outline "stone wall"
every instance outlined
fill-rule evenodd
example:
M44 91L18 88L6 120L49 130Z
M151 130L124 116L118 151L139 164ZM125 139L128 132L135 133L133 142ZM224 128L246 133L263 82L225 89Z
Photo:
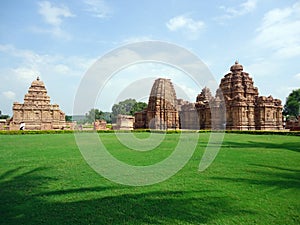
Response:
M93 124L94 126L94 130L107 130L107 126L106 128L107 122L104 120L95 120Z
M113 128L113 129L118 130L132 130L134 127L134 118L133 116L125 115L118 115L117 118L117 123Z

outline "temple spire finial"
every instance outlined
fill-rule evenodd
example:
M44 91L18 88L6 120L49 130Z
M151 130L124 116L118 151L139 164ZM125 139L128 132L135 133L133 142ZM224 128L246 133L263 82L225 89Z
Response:
M39 75L38 77L37 75L37 81L41 80L40 79Z
M236 59L235 64L239 64L238 59L237 61Z

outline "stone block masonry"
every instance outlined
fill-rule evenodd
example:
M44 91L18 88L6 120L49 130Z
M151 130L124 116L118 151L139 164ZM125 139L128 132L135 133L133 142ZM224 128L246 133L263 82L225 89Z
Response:
M25 124L25 130L44 130L63 129L66 127L65 114L60 110L59 105L55 104L50 104L50 98L47 94L47 91L43 82L38 78L32 82L27 94L25 94L24 103L20 103L16 102L13 105L13 116L9 123L9 130L16 130L20 129L20 124L23 123Z

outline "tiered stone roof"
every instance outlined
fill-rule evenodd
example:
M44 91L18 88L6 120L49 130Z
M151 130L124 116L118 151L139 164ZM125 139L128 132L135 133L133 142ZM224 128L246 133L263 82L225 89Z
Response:
M46 106L50 105L50 98L47 94L47 91L43 82L43 80L42 82L38 76L37 79L32 82L27 94L25 95L24 100L24 105L29 106Z
M10 130L16 130L21 122L24 122L26 125L25 129L36 130L61 129L65 127L65 114L59 109L59 105L55 104L50 104L50 98L47 94L47 91L43 81L42 82L38 76L37 79L32 82L27 94L25 94L24 100L24 104L16 102L13 105L13 116L10 125Z

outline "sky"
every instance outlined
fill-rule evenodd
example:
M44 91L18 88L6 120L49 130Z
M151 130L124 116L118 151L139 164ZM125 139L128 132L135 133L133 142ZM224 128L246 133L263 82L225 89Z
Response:
M38 76L45 84L52 104L56 103L68 115L72 115L75 96L82 81L91 67L107 54L119 48L135 42L154 40L174 44L188 50L204 62L218 83L237 59L244 67L244 71L250 74L261 95L270 96L281 99L284 105L286 98L291 91L300 87L300 1L290 0L230 0L226 1L168 0L161 1L157 0L148 1L144 0L87 0L69 1L3 0L0 4L0 109L2 113L12 115L13 102L22 102L32 81ZM110 111L113 104L130 96L146 103L154 79L160 77L171 78L176 88L177 96L193 102L201 91L202 86L192 82L184 72L173 66L150 62L139 63L120 69L107 80L94 106L103 111Z

